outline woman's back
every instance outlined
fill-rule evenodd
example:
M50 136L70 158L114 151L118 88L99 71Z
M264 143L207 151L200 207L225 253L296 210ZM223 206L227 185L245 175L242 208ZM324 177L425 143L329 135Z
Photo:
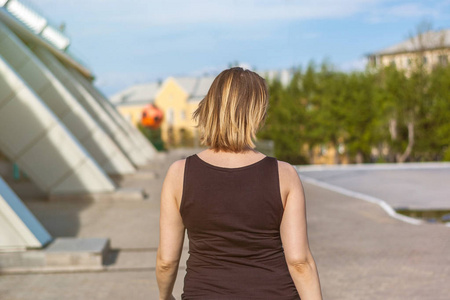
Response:
M190 256L187 262L187 271L182 299L299 299L298 293L290 275L283 252L280 235L280 226L283 214L283 206L280 191L277 159L267 156L256 162L242 167L232 168L219 167L206 162L197 155L191 155L186 160L180 212L189 237L189 250Z
M265 121L269 104L267 84L263 78L254 72L236 67L221 72L214 80L206 95L192 115L199 133L200 143L208 148L199 155L194 155L175 162L169 167L161 192L160 223L160 240L157 254L156 275L161 300L174 300L172 293L179 265L186 228L190 241L190 255L187 264L183 299L294 299L322 300L317 269L309 247L307 235L305 199L302 185L296 170L289 164L264 155L254 150L256 134ZM204 155L213 159L202 159Z

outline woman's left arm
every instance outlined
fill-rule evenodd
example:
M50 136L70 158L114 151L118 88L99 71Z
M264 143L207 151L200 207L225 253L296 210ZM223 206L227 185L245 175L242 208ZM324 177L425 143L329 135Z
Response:
M157 254L156 271L156 276L158 284L160 296L160 300L176 299L172 295L172 293L176 278L184 240L185 228L179 211L177 199L181 198L185 160L180 160L175 162L170 166L163 184L161 195L160 220L160 232L159 245Z

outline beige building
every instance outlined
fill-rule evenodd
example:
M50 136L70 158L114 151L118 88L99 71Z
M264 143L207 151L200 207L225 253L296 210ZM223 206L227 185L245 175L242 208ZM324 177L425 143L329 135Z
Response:
M192 118L192 114L197 108L199 103L206 95L215 77L213 76L205 76L203 77L186 77L168 78L161 89L160 93L156 99L156 105L165 111L166 115L161 125L162 131L162 137L164 141L168 141L170 145L199 146L198 136L198 132L195 127L196 123Z
M121 114L125 116L133 125L137 126L141 119L142 113L142 109L148 104L153 103L164 112L164 118L161 124L161 136L167 147L172 147L177 145L190 146L198 145L198 135L192 115L198 106L199 102L205 97L215 77L213 76L205 76L203 77L169 77L162 83L150 83L131 86L125 90L118 93L110 98L110 100Z
M431 70L434 66L441 65L447 65L449 60L450 52L450 29L444 29L439 31L429 31L406 40L400 43L391 46L368 56L370 64L376 67L394 65L399 69L408 71L417 66L423 64L425 68Z
M122 115L131 123L136 127L139 122L140 122L142 114L142 110L146 105L150 103L154 103L155 98L161 86L161 84L157 82L153 82L151 83L134 85L116 94L110 98L111 102Z
M195 127L196 124L192 118L192 114L197 108L199 103L206 95L216 76L214 75L206 75L208 76L196 77L189 76L183 77L169 77L162 82L153 82L134 85L110 97L110 101L122 115L137 127L141 120L143 110L145 106L151 103L155 105L164 112L164 118L161 124L161 135L162 139L168 148L176 146L199 146L198 130ZM288 69L284 70L270 70L257 72L260 76L264 77L270 81L275 80L279 80L284 86L288 85L293 75L293 69Z

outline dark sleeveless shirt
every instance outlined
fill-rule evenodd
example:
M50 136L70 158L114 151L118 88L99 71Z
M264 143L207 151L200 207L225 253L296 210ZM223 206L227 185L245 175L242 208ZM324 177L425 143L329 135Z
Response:
M280 236L280 227L283 211L279 182L277 158L267 156L262 160L247 166L235 168L228 168L211 165L195 155L186 158L183 189L180 212L189 237L189 255L184 283L183 300L200 299L231 299L236 300L253 299L296 300L300 299L287 267Z

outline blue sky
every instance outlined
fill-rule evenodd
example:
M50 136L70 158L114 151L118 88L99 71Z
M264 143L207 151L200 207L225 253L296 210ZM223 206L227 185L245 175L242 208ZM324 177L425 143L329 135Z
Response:
M55 24L65 23L67 33L72 41L70 48L96 74L96 85L109 96L133 84L153 81L171 76L198 75L208 72L219 72L234 61L259 70L280 69L295 66L306 66L311 59L319 63L326 58L342 70L361 69L364 65L364 55L400 42L414 33L418 24L424 20L430 22L434 29L450 28L450 0L409 1L399 0L193 0L183 0L26 0L35 8Z

